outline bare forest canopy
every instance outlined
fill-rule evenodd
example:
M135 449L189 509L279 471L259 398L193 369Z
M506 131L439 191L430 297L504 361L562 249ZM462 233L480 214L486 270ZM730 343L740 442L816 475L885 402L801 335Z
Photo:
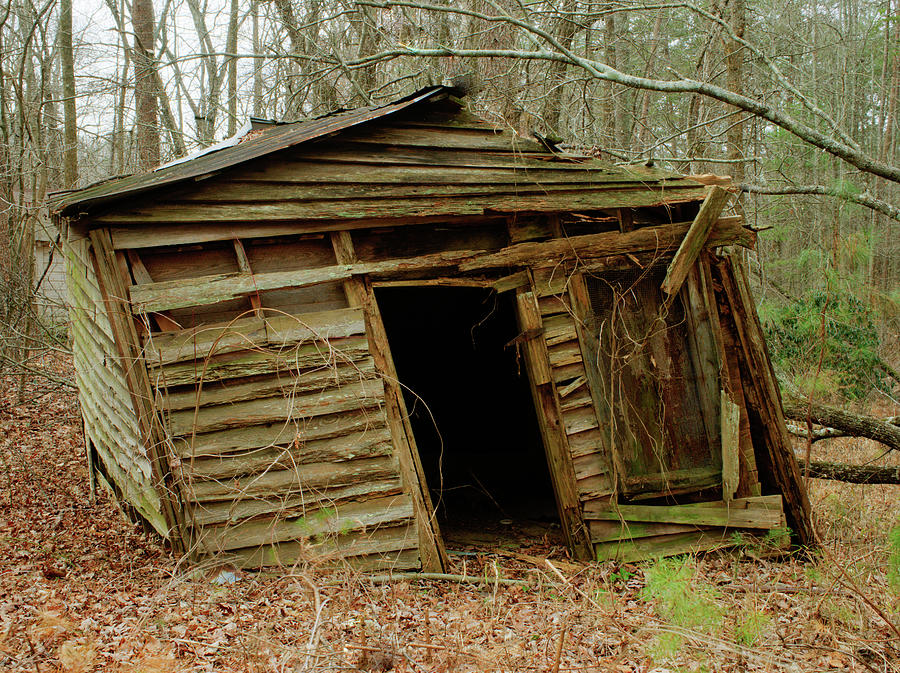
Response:
M455 2L400 0L281 0L242 2L235 0L9 0L0 11L0 267L2 274L4 343L24 348L32 338L18 330L41 272L30 261L46 194L153 167L239 132L250 117L291 120L388 100L430 84L455 82L465 88L472 111L504 128L588 149L615 163L654 163L688 174L730 174L742 193L738 206L750 224L769 228L751 265L767 325L780 327L791 309L825 313L851 297L872 320L880 359L895 357L900 266L900 130L900 0L698 0L694 2L621 2L474 0Z

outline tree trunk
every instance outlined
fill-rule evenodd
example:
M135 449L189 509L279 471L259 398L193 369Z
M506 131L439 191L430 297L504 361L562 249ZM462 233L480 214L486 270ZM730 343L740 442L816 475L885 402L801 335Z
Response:
M132 20L134 31L134 54L136 133L136 157L139 170L149 170L160 163L160 142L157 124L157 101L155 80L153 73L155 66L153 61L154 45L154 14L152 0L132 0Z
M810 463L809 476L813 478L833 480L858 484L900 484L900 467L861 466L820 461L814 461ZM805 469L803 460L801 458L800 463L801 473Z
M732 122L727 130L728 159L732 160L730 171L735 182L743 182L745 174L745 167L741 161L744 156L744 139L742 115L738 114L738 121ZM735 40L728 40L726 48L727 88L740 95L745 95L743 65L743 46ZM728 4L729 15L728 19L732 30L738 38L743 38L746 26L746 20L744 4L744 0L730 0Z
M228 124L227 137L234 136L237 130L237 69L238 59L232 55L237 53L238 29L238 0L231 0L228 32L226 41L227 63L227 96Z
M64 186L68 189L74 188L77 182L78 174L77 128L75 90L74 60L72 30L72 0L60 0L59 17L59 47L60 53L64 119Z
M837 408L814 402L810 406L806 400L788 391L784 396L783 404L785 415L790 418L803 422L809 418L812 422L842 431L848 435L856 437L863 437L875 440L894 450L900 450L900 427L881 419L860 414L856 414Z
M253 116L260 119L263 115L263 86L262 77L263 59L257 55L261 53L261 49L259 31L259 0L252 0L251 10L252 24L252 50L254 55L253 62Z
M550 63L542 115L544 123L551 133L558 136L563 134L564 87L566 80L567 63L560 61ZM570 49L579 24L574 15L575 11L575 0L565 0L557 18L554 34L559 43L566 49Z

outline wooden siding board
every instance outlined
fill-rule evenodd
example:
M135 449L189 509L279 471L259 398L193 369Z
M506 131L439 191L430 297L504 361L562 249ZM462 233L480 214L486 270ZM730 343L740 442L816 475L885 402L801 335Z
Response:
M367 379L319 391L274 397L260 398L229 404L191 409L170 413L166 423L171 435L176 436L188 435L194 432L206 432L300 419L363 408L372 408L383 404L383 385L380 379Z
M66 245L67 272L72 298L71 316L74 332L73 354L86 433L103 461L107 473L128 502L157 529L165 531L168 527L161 512L162 506L151 477L151 466L142 445L136 415L130 404L130 397L118 353L112 340L112 329L108 322L92 267L85 263L89 256L86 239Z
M399 476L380 479L371 479L363 483L340 487L311 490L295 495L280 495L268 498L258 497L243 499L196 503L188 505L190 521L195 526L204 526L220 524L231 524L248 519L277 515L286 518L300 516L329 507L340 502L402 493L402 484Z
M247 521L231 526L214 527L210 525L199 530L197 543L206 554L215 554L234 549L326 535L336 535L342 533L413 521L413 507L408 495L393 495L360 502L351 502L336 506L329 512L315 512L310 516L284 520L277 518Z
M380 428L386 423L383 409L379 406L371 409L358 409L353 411L314 417L288 423L284 422L251 426L202 434L174 440L174 450L181 459L194 457L213 456L246 449L254 449L290 443L300 436L305 441L310 441L342 436L351 432Z
M161 203L152 207L115 210L95 217L92 221L101 226L120 227L131 224L177 224L265 222L294 222L301 220L312 222L310 230L315 230L317 220L344 220L436 217L481 216L489 212L547 212L595 210L617 207L648 207L699 200L704 194L704 188L689 187L655 188L640 188L555 191L544 190L536 194L489 195L481 197L449 197L438 199L430 196L417 199L362 199L323 201L281 201L234 204L220 203L197 204L185 203Z
M390 431L382 427L366 429L343 436L321 440L308 440L293 442L285 446L269 447L233 454L205 457L194 456L188 461L182 461L181 468L186 479L197 481L208 480L219 480L259 473L271 470L291 469L302 464L322 462L344 462L361 458L370 458L391 455Z
M368 343L363 335L340 339L334 339L329 342L311 342L281 351L273 349L261 349L257 351L244 351L212 356L201 361L180 363L151 369L151 379L156 389L187 384L194 385L201 381L210 382L254 376L289 372L322 367L332 367L347 363L358 363L369 358Z

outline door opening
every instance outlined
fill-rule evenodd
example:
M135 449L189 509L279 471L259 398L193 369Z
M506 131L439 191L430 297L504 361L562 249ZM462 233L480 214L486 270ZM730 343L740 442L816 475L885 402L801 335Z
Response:
M432 498L446 542L498 544L498 538L562 538L551 479L525 368L512 343L518 332L513 296L481 288L453 287L376 287L376 295L410 416L410 421Z

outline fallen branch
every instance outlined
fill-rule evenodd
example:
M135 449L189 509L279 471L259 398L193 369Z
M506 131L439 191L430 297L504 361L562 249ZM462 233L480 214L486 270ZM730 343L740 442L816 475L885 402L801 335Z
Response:
M789 390L784 393L783 403L785 416L800 422L811 421L854 437L863 437L875 440L894 450L900 451L900 427L888 420L854 413L805 399Z
M809 476L813 478L833 480L849 483L864 484L900 484L900 466L894 467L865 466L819 461L812 461L810 465ZM799 459L801 473L804 468L804 461Z
M386 583L394 581L408 581L421 580L444 581L475 584L525 585L528 583L523 580L484 577L480 576L457 575L442 573L431 573L399 572L389 574L369 576L365 578L367 581L375 583Z
M848 437L847 433L833 428L826 428L814 428L811 437L813 443L826 439ZM792 423L787 423L786 426L789 432L795 436L806 439L810 438L810 433L806 428Z

